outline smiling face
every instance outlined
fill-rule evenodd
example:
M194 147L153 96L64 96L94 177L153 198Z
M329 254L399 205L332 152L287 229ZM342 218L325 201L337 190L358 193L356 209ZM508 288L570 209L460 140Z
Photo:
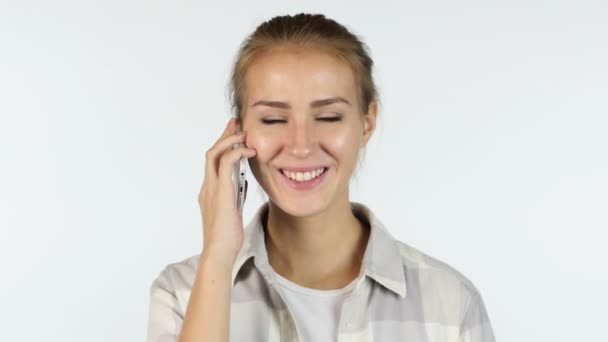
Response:
M247 131L246 146L257 151L257 155L249 160L252 172L271 200L289 214L296 216L307 216L319 213L336 201L348 200L348 187L361 149L367 142L375 126L376 104L365 119L361 115L357 93L357 87L352 70L346 63L320 50L285 48L277 48L258 57L248 70L245 78L246 92L243 101L243 130ZM325 171L317 178L306 182L291 181L282 171L310 171L299 174L287 173L302 181L317 174L313 170L321 168Z

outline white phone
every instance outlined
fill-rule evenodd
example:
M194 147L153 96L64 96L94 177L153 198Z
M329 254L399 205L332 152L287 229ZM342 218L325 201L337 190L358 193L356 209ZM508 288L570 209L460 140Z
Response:
M235 164L233 174L233 187L236 194L237 201L236 203L237 209L243 208L245 197L246 178L247 158L243 157ZM233 144L233 149L245 145L242 143ZM236 132L241 132L241 127L239 122L237 122Z

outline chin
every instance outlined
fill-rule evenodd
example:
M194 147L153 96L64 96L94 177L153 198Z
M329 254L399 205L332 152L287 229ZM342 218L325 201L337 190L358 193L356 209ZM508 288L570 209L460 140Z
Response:
M288 209L290 210L286 212L293 216L298 217L305 217L314 216L324 211L326 207L320 203L304 205L304 204L296 202L297 203L290 203Z
M278 198L271 198L272 203L276 206L282 211L289 215L296 217L305 217L317 215L325 210L327 206L325 202L321 200L311 201L302 198L298 198L293 196L281 196Z

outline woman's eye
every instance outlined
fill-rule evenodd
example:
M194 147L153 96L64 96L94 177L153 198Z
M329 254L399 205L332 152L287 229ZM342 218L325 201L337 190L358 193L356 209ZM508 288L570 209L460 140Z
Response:
M341 117L323 117L325 118L320 118L318 119L322 121L333 122L340 121L341 119Z
M276 123L285 122L284 120L267 120L265 119L261 121L265 124L272 124Z
M318 120L328 122L334 122L339 121L343 118L339 117L325 117L321 118L318 118ZM261 121L265 124L268 124L283 123L287 121L283 120L278 120L264 119Z

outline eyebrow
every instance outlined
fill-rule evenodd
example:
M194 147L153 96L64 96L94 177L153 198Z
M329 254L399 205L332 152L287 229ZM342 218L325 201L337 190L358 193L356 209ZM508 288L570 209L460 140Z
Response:
M352 107L352 104L344 98L338 96L324 99L317 100L310 102L310 108L315 108L330 105L336 103L345 103ZM292 107L288 103L279 101L272 101L262 100L258 101L251 106L251 108L257 106L266 106L275 108L286 109L291 109Z

